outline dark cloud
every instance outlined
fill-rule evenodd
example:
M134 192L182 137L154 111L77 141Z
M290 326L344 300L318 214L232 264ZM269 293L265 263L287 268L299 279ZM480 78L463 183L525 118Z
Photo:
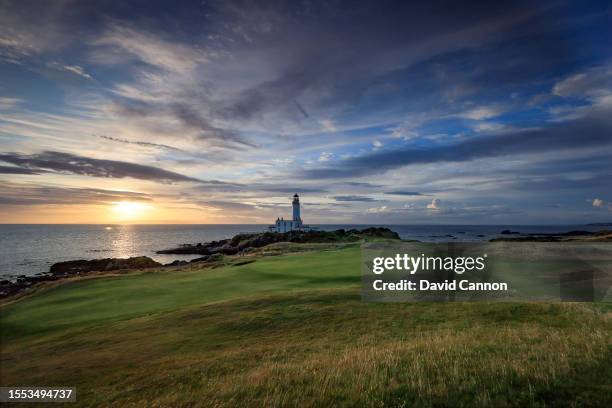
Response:
M170 104L160 103L146 103L141 101L127 100L118 100L114 102L113 107L115 113L124 117L154 120L165 115L174 118L185 131L194 131L197 139L210 142L225 147L241 148L248 147L256 147L256 145L248 141L242 137L236 132L213 125L210 120L203 114L204 110L201 107L212 103L207 100L205 96L199 95L193 101L188 98L183 98L183 102L175 102ZM156 126L151 120L148 126Z
M296 106L298 110L306 119L310 118L310 116L308 113L302 106L299 102L295 101Z
M258 193L262 195L269 193L292 195L296 193L301 194L311 194L328 192L326 189L317 187L302 187L298 185L287 186L275 184L259 183L246 184L234 183L216 182L216 184L211 182L195 187L195 190L205 193L211 191L220 191L230 193L249 193L253 194Z
M218 10L219 21L229 22L228 27L240 27L238 41L247 42L249 51L255 49L269 62L268 79L245 90L216 109L223 117L230 119L251 119L282 111L287 118L298 120L311 116L295 101L303 101L312 94L325 95L316 102L317 111L343 103L353 109L364 102L364 94L389 84L411 98L414 105L423 104L425 97L434 94L438 97L451 86L494 83L498 86L514 84L548 73L554 63L572 58L574 53L571 43L561 34L553 13L544 6L525 1L507 2L493 2L479 1L459 6L453 2L436 1L419 4L408 2L328 2L317 4L293 2L291 6L274 1L232 3ZM373 104L361 105L372 110L384 109L388 103ZM385 95L391 102L397 95Z
M196 203L203 207L212 207L217 208L222 210L243 211L250 211L254 210L254 205L237 202L220 200L212 200L208 201L200 201Z
M346 182L338 183L336 184L343 185L344 185L352 187L374 188L378 188L383 187L383 185L370 183L366 182L352 182L348 181Z
M412 196L423 196L424 194L418 192L412 191L390 191L388 192L383 193L386 194L393 195Z
M208 208L213 207L221 210L234 211L255 211L263 209L277 208L279 207L289 209L289 202L281 203L268 203L254 202L245 203L236 201L222 200L200 200L194 199L193 202L202 207Z
M117 178L132 178L162 182L203 182L201 180L151 166L112 160L95 159L61 152L47 151L39 154L0 153L0 160L18 166L22 169L38 172L51 171L96 177Z
M183 150L178 148L163 144L154 143L141 141L132 141L130 140L111 137L110 136L100 135L99 137L103 139L119 143L129 144L142 146L160 148L173 151L183 152Z
M381 201L367 196L350 195L347 195L343 196L336 196L332 197L337 201L346 202L370 202Z
M39 174L45 171L40 170L35 170L24 168L9 166L0 166L0 174L13 174L34 175Z
M0 182L0 205L42 205L105 204L127 200L132 201L151 201L151 197L147 194L137 192L108 190L91 188L78 188L47 186L34 186L11 183Z
M204 140L210 139L225 142L229 146L232 144L236 144L249 147L256 147L256 145L247 141L235 132L212 125L209 120L204 117L196 107L181 103L176 103L171 106L171 111L175 117L181 121L186 126L195 129L200 132L198 137Z
M556 192L569 191L608 191L612 178L612 172L599 174L584 175L577 179L571 175L556 175L549 172L548 174L536 176L522 176L519 174L506 180L513 189L520 190L538 192L548 192L550 195L552 191Z
M403 166L441 162L464 162L482 158L541 153L571 149L591 148L601 146L606 146L612 144L612 122L605 113L587 117L571 122L553 124L547 128L531 130L523 130L500 135L474 138L460 143L426 149L407 148L380 152L348 159L340 162L336 168L315 169L306 172L305 177L318 179L363 176L380 173Z
M290 186L277 185L265 184L253 184L251 185L244 185L244 187L250 191L262 191L274 193L290 194L317 193L323 193L327 191L326 189L319 187L303 187L298 185Z

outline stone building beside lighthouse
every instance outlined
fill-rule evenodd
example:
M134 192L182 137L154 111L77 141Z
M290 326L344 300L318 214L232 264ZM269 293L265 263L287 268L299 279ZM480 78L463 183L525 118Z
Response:
M293 216L292 220L285 220L282 217L277 219L274 225L269 226L269 230L272 232L283 233L293 231L306 231L311 229L308 226L304 225L301 218L300 204L299 200L299 196L296 192L293 197L292 206L292 212Z

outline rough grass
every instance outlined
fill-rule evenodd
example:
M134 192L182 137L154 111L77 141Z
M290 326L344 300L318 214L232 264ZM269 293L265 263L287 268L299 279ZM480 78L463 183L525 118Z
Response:
M245 406L612 406L612 371L611 326L606 309L577 304L443 303L375 304L361 302L357 288L359 253L355 247L336 251L289 255L260 259L248 264L192 272L166 272L97 279L58 287L2 308L1 385L76 385L80 406L171 406L176 407Z

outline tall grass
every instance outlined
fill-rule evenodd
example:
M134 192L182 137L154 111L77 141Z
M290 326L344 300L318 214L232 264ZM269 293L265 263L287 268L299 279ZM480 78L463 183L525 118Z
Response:
M471 406L579 405L604 406L610 402L611 331L605 315L585 306L574 304L363 304L355 291L330 289L218 303L169 314L144 317L49 343L10 344L3 352L3 385L20 384L77 385L80 402L85 405L158 406Z

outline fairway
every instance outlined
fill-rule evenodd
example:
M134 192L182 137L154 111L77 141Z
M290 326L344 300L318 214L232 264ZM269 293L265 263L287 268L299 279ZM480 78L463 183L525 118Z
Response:
M362 406L584 405L605 406L611 404L611 325L606 311L583 304L444 303L375 304L361 302L358 287L360 280L360 250L355 244L346 248L260 257L248 264L182 271L155 271L83 280L47 289L2 308L2 385L76 385L80 405L152 406Z

